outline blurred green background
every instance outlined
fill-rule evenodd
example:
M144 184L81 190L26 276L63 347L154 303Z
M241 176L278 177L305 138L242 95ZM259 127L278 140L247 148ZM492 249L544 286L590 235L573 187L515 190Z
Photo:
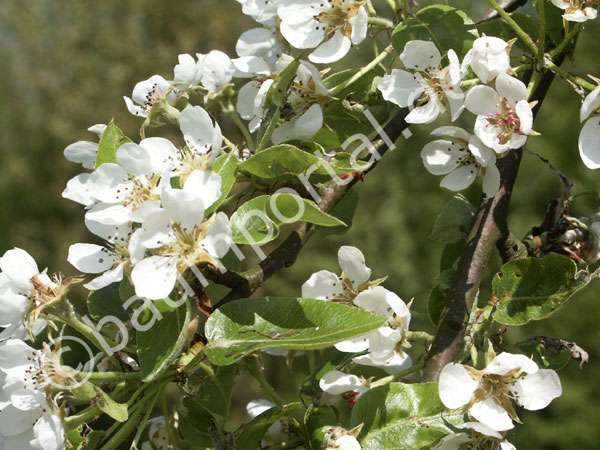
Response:
M80 172L78 166L63 159L61 150L76 140L96 140L86 129L95 123L107 123L112 117L131 138L136 136L141 122L127 112L121 96L130 95L135 83L157 73L169 79L179 53L193 53L220 49L234 57L234 44L241 32L255 26L234 0L104 0L96 3L71 0L1 0L0 5L0 208L0 252L16 246L28 250L42 267L72 275L76 271L65 261L69 244L92 239L83 225L83 209L60 196L68 179ZM419 154L433 126L410 127L415 136L398 142L398 149L386 155L376 174L356 187L361 199L350 232L340 236L315 236L302 252L294 268L281 273L264 287L263 294L299 296L301 284L317 269L338 270L336 252L341 244L361 247L376 277L390 276L385 285L407 301L414 297L414 311L426 312L426 298L438 274L442 245L427 238L435 217L452 194L438 187L439 181L424 170ZM600 348L597 284L576 295L570 306L543 323L511 330L507 342L514 342L533 334L553 335L577 343L590 352L590 363L582 371L574 361L560 373L565 394L541 412L520 414L525 425L508 435L519 449L598 449L600 406L600 366L597 361ZM585 168L579 159L576 142L580 126L578 119L580 100L567 83L557 79L534 127L543 137L530 139L527 148L546 157L576 183L575 192L598 190L598 174ZM561 194L560 181L538 158L526 152L513 199L509 220L512 232L521 237L541 221L549 200ZM600 75L600 23L587 24L574 57L580 73ZM465 8L474 19L487 9L485 2L449 1L451 5ZM270 378L276 383L286 379L284 364L270 361ZM489 280L500 264L497 256L482 287L481 298L489 296ZM480 187L477 183L464 194L476 205L480 199ZM598 211L598 202L583 202L578 214L589 214ZM238 406L259 393L252 390L239 393ZM376 7L388 14L384 2L375 2Z

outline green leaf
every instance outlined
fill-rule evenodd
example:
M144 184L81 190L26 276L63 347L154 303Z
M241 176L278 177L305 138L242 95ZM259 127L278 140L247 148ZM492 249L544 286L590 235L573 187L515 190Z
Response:
M88 296L87 305L90 316L94 319L98 321L107 316L114 316L124 322L128 321L130 317L129 313L123 308L123 301L120 296L119 283L113 283L99 290L91 291Z
M237 244L262 244L275 239L279 233L279 227L274 223L266 212L266 208L270 197L265 195L257 197L246 202L242 205L231 215L230 220L232 231L232 240Z
M208 320L205 327L205 334L209 342L205 352L213 363L220 365L232 364L247 354L263 348L272 347L302 350L325 348L343 340L358 336L381 326L385 321L384 317L350 306L313 299L299 298L281 298L266 297L243 299L226 304L215 312Z
M284 144L280 144L266 149L254 155L240 164L240 168L262 178L275 178L284 175L298 175L303 174L312 166L320 163L321 159L310 153L304 151L292 145Z
M214 371L214 376L211 376L199 369L190 379L189 386L192 390L192 396L197 404L206 409L212 416L216 424L222 429L228 416L230 400L235 378L237 373L237 365L230 365L228 366L219 366Z
M126 404L122 404L115 401L99 387L88 381L78 385L70 390L75 398L82 401L93 401L100 409L103 412L115 420L121 422L127 421L128 417L128 408Z
M183 447L195 450L205 448L214 448L214 444L210 432L216 425L210 413L198 402L190 396L182 396L178 408L178 413L180 420L178 430L184 439Z
M140 314L139 323L147 329L143 331L136 330L138 348L137 351L139 359L141 377L143 382L151 381L164 372L180 355L186 343L191 311L189 301L175 310L163 301L154 301Z
M290 414L298 410L302 407L302 403L296 402L281 407L276 406L265 411L246 424L241 427L243 431L236 443L236 450L256 450L261 448L260 443L266 433L272 424L279 420L289 418Z
M441 5L432 5L424 8L417 12L416 16L404 20L394 29L392 40L395 50L399 53L403 52L406 42L413 40L420 40L433 41L442 53L446 52L450 49L455 50L459 57L463 57L472 46L474 40L479 36L474 24L463 11L449 6Z
M470 231L475 219L476 210L466 198L460 194L456 194L444 207L438 217L436 218L430 238L445 243L453 243L461 241L465 239Z
M238 160L234 155L228 154L223 154L214 161L211 168L220 175L222 180L221 189L221 197L212 205L207 209L206 214L207 215L211 213L221 205L231 190L236 180L236 173L238 165Z
M346 224L335 217L324 212L312 201L292 194L282 193L271 196L265 195L257 197L248 201L238 208L230 218L233 242L240 244L262 244L277 238L280 224L302 221L328 227L344 225Z
M591 281L591 277L577 273L576 263L566 256L552 253L541 259L533 258L527 258L510 261L501 268L501 272L495 275L492 282L493 293L497 300L494 318L498 322L509 325L522 325L531 321L544 319L563 307L572 295L585 286Z
M132 141L125 136L121 130L115 125L113 120L107 125L99 144L98 153L96 159L96 168L105 163L117 163L116 152L119 147L125 143Z
M345 223L333 216L324 212L311 200L305 199L293 194L281 193L283 194L275 194L270 198L273 199L266 204L267 212L273 221L279 225L283 223L289 223L301 221L327 227L342 226L346 226ZM290 220L297 217L297 220Z
M296 59L287 65L283 71L281 71L274 81L266 96L264 107L265 109L269 109L273 105L282 108L285 104L287 92L295 77L300 65L300 59Z
M311 450L319 450L324 449L327 445L326 443L329 430L337 425L338 419L335 412L331 406L323 406L319 407L314 407L305 419L305 426L310 440Z
M448 411L439 398L437 383L406 384L400 383L392 383L369 390L360 396L352 412L352 426L363 425L359 439L364 449L373 450L389 450L393 449L416 450L427 448L444 436L453 432L449 425L459 426L465 422L463 413L453 411Z

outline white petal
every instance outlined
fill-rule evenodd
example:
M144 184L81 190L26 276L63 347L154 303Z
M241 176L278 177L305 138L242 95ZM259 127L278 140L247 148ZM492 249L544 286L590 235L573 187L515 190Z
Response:
M259 92L260 87L260 83L253 80L243 85L239 90L236 105L236 109L238 113L243 119L248 120L252 119L255 114L254 100Z
M183 134L185 142L192 151L202 154L206 154L210 150L215 132L213 122L208 113L201 107L188 105L181 113L179 120L181 130Z
M33 288L29 280L34 276L39 274L38 266L32 256L24 250L15 247L13 249L6 251L0 259L0 268L7 277L21 289L23 289L27 291Z
M458 408L469 403L473 394L478 386L478 382L473 379L465 368L460 364L450 363L443 368L440 374L439 381L439 392L440 398L444 405L451 409Z
M124 264L120 263L112 269L105 272L100 276L95 278L87 284L84 284L84 287L89 290L98 290L103 288L111 284L116 282L120 282L123 278L124 270Z
M132 211L131 209L122 205L108 205L103 203L95 206L87 212L85 216L86 222L96 222L105 225L123 225L129 222Z
M344 435L335 440L334 445L334 449L345 450L360 450L363 448L358 441L354 436L350 435Z
M407 312L406 304L394 293L381 286L376 286L364 291L355 297L354 304L368 311L374 312L390 319L395 314L398 316L404 316Z
M590 169L595 169L600 168L600 116L594 117L588 120L583 127L579 135L578 144L580 156L584 164Z
M510 105L514 107L516 103L527 98L527 88L523 82L505 73L502 73L497 76L495 85L499 95L507 99Z
M28 302L28 298L23 295L6 293L2 293L0 296L0 327L7 327L18 322L23 318Z
M470 136L468 140L468 147L470 152L474 156L478 163L485 167L495 164L496 160L496 156L494 151L488 147L476 136Z
M189 54L180 54L178 57L178 64L174 68L174 81L186 84L185 88L197 85L202 74L202 68L198 65L196 60Z
M150 176L153 172L150 155L148 151L139 145L131 142L122 145L117 149L116 156L120 166L129 174L138 175L145 175Z
M32 428L32 424L42 415L42 409L30 411L23 411L16 408L12 405L9 405L0 412L0 434L6 437L16 436L29 430Z
M416 70L421 71L431 68L438 67L441 63L441 55L435 44L430 41L414 40L406 43L403 51L400 56L400 58L405 67Z
M221 191L222 179L220 175L215 172L210 171L194 170L187 178L183 187L183 190L187 192L194 193L201 198L205 209L208 208L216 202L221 196Z
M570 8L570 3L568 1L562 0L551 0L552 3L556 6L562 9L567 9L569 6Z
M475 165L467 165L459 167L444 177L440 183L440 186L447 189L455 192L463 190L472 184L478 174Z
M95 170L91 175L87 183L91 194L100 201L108 203L116 203L122 201L131 185L131 182L127 173L119 165L112 163L104 163Z
M512 420L507 412L502 407L495 403L492 398L489 398L484 401L475 403L470 409L470 413L473 417L489 427L497 431L505 431L513 428L514 426Z
M498 191L500 187L500 173L498 169L495 165L491 165L485 168L485 173L483 179L483 192L487 198L493 198Z
M488 374L505 375L512 370L519 369L525 373L532 374L538 371L538 366L534 361L524 355L518 354L512 354L504 352L495 357L487 366L483 371Z
M167 297L174 288L177 277L177 268L176 259L172 257L160 256L152 256L139 262L133 269L131 275L132 281L135 287L136 296L156 300Z
M20 339L10 339L0 346L0 366L5 374L18 378L23 378L26 370L31 366L31 362L27 358L32 356L35 352L35 350Z
M256 56L246 56L231 60L236 69L234 76L236 77L245 78L253 77L259 75L269 76L271 73L271 69L268 63L260 57Z
M464 433L453 433L442 438L434 448L436 450L458 450L461 445L471 441L471 437Z
M408 123L413 123L417 124L430 123L435 120L438 116L444 109L443 105L436 99L430 99L425 105L416 107L406 116L405 121Z
M320 64L331 63L340 60L347 54L352 44L351 40L347 37L339 30L335 32L332 38L324 42L315 49L309 56L309 60L315 63L322 63Z
M96 200L89 189L88 182L91 175L87 173L82 173L69 180L65 189L62 193L62 197L76 202L86 206L93 204Z
M581 107L580 114L580 121L582 122L586 120L592 113L596 109L600 108L600 87L598 87L591 92L591 93L587 95Z
M96 157L97 155L99 144L95 142L85 141L78 141L72 144L71 144L65 148L64 153L65 158L69 161L82 164L83 167L89 169L94 169Z
M232 242L232 232L228 216L223 212L217 213L213 222L208 230L204 240L201 241L200 245L207 253L216 258L222 258L230 249Z
M383 363L373 361L369 354L353 358L353 362L362 365L377 367L381 368L389 374L397 374L411 367L412 365L412 359L406 354L402 355L395 352L394 356Z
M454 137L468 142L471 136L471 134L462 128L453 126L443 126L437 128L433 130L430 134L438 136L445 136Z
M327 372L319 381L319 386L323 391L334 395L338 395L362 387L362 384L360 378L351 374L347 374L337 370Z
M444 175L457 168L457 163L466 153L464 145L459 144L444 140L437 140L426 144L421 153L421 158L426 169L431 173L435 175Z
M29 389L19 389L11 394L10 399L13 406L18 409L22 411L36 411L41 407L45 407L47 403L45 394L41 391Z
M202 84L211 92L218 92L227 84L231 81L235 69L229 57L223 52L214 49L204 56L200 62L200 55L196 55L199 57L199 64L203 65Z
M32 447L36 450L64 450L66 446L65 443L65 432L60 418L53 414L44 414L36 423L33 428L35 439L31 441Z
M554 370L544 369L527 375L516 382L514 388L516 392L517 402L526 409L531 410L538 410L544 408L554 399L562 395L562 389L559 376Z
M420 95L423 91L423 88L412 73L403 70L393 69L390 75L385 76L379 81L378 88L384 99L402 107L407 107L413 103Z
M465 428L471 429L477 431L478 433L493 437L500 440L504 437L497 431L492 429L486 425L479 422L468 422L463 425L464 429Z
M310 140L321 128L323 123L323 113L320 105L314 104L305 112L294 121L294 138L299 140L306 141Z
M533 115L532 108L526 100L521 100L515 105L515 110L520 120L520 130L521 134L527 135L531 133L533 122Z
M371 275L371 269L366 266L364 255L358 248L349 246L342 246L338 251L338 260L343 272L353 285L356 288L368 281Z
M321 27L317 30L315 27L316 21L312 18L300 23L291 25L287 22L282 22L280 26L280 30L284 38L294 47L300 49L304 49L313 48L319 45L323 40L325 36L325 27Z
M105 240L112 243L117 242L126 242L131 232L131 227L126 223L118 225L106 225L96 221L89 219L87 215L85 217L85 224L89 231ZM113 207L110 205L102 204L95 207L98 210Z
M348 21L352 27L351 38L352 44L356 45L363 41L366 37L368 29L368 14L365 7L361 6L357 12L357 14Z
M82 272L87 273L101 273L113 267L113 266L118 260L115 254L101 246L93 244L81 243L70 245L67 260L76 268Z
M473 86L466 94L465 101L465 105L468 110L476 115L485 116L489 114L494 113L498 110L500 99L497 92L489 86Z
M368 334L349 339L339 342L334 345L337 350L341 352L353 353L357 353L369 349L369 343Z
M266 411L277 406L275 404L265 399L256 399L249 402L246 407L247 412L250 417L254 418Z
M146 201L138 208L130 212L129 219L132 222L142 223L146 221L149 216L155 213L160 210L160 201L157 200L153 201Z
M307 298L313 298L323 300L327 300L338 297L343 293L342 282L337 274L324 270L322 270L312 274L310 278L302 285L302 297Z
M282 51L277 40L277 36L274 30L266 28L255 28L246 31L240 35L236 44L236 52L240 57L249 56L256 56L261 58L267 62L272 68Z
M271 140L273 144L277 145L283 142L290 140L295 139L294 132L294 121L290 120L283 123L276 128L272 135Z
M149 249L154 248L158 248L168 243L175 241L175 237L171 229L171 218L169 213L165 210L161 210L148 217L146 221L143 224L141 229L136 230L135 234L137 234L136 239L141 247Z
M162 205L167 212L170 219L181 224L186 230L191 230L197 225L201 224L204 218L205 210L203 202L199 194L197 193L180 189L168 189L162 193L161 198Z
M146 150L150 158L152 169L151 173L156 174L162 174L169 168L175 164L179 157L179 153L176 147L167 139L159 137L144 138L140 143L140 147Z

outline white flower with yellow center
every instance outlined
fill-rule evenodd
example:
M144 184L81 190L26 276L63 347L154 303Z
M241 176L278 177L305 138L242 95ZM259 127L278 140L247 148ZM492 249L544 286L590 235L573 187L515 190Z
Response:
M596 169L600 168L600 87L598 87L587 96L582 105L580 112L580 119L582 123L587 120L580 133L578 143L580 155L584 164L591 169Z
M136 291L136 295L154 300L164 298L169 295L175 285L178 275L183 274L186 269L193 265L206 262L219 266L219 259L227 253L231 244L231 228L227 215L221 211L204 220L205 210L221 197L221 177L216 173L197 170L189 175L182 189L173 189L167 181L161 183L161 209L149 216L138 233L141 244L154 254L137 263L130 274Z
M429 123L436 119L440 113L449 111L453 121L457 119L464 108L463 104L464 96L460 86L461 75L459 62L456 53L450 49L448 53L449 66L441 67L442 56L434 43L429 41L414 40L407 43L400 57L405 67L415 71L414 73L405 70L393 69L391 74L384 76L380 81L378 87L384 99L400 106L412 108L416 104L405 119L407 123Z
M480 422L496 431L505 431L513 428L512 419L518 419L512 403L512 399L527 410L538 410L544 408L555 398L563 394L559 378L555 371L547 369L539 369L536 363L526 356L502 353L492 359L485 369L479 370L460 364L450 363L441 370L439 381L439 390L440 398L446 407L453 409L468 406L469 414Z
M562 17L567 21L578 22L583 22L597 18L597 10L592 6L598 6L600 3L596 0L551 0L552 3L559 8L564 10L565 12Z
M489 36L485 36L475 40L472 48L465 56L463 60L461 71L466 71L468 65L483 83L488 83L496 78L499 74L507 72L510 68L510 58L509 56L512 44L505 41L497 37Z
M281 20L280 30L285 39L295 48L303 49L316 48L309 56L309 60L315 63L329 63L337 61L344 57L352 46L360 43L365 39L368 26L368 15L363 1L331 0L327 1L313 0L281 0L280 5L277 10L278 15Z
M124 100L126 104L128 111L132 114L137 116L146 118L151 112L155 104L166 98L168 102L172 102L177 98L177 94L172 88L172 82L167 81L161 75L154 75L148 79L137 83L134 88L131 98L124 96Z
M460 191L470 186L479 174L483 174L483 193L488 197L494 196L500 187L500 175L496 165L496 156L494 151L483 144L479 138L458 127L446 126L433 130L431 134L450 137L451 140L441 139L430 142L423 148L421 155L425 168L434 175L445 175L441 182L440 186L453 191Z
M519 80L504 73L500 73L496 78L494 89L488 86L474 86L466 93L465 104L467 109L478 116L474 128L475 133L484 145L499 153L503 153L511 149L521 148L526 143L528 135L532 133L533 117L532 107L527 101L527 87Z
M348 402L350 409L354 406L360 395L369 390L370 386L368 381L353 374L347 374L338 370L333 370L323 375L319 381L319 386L324 392L322 402L325 404L337 404L341 398Z
M482 450L516 450L515 446L506 440L503 435L483 424L478 422L467 422L462 427L472 430L470 434L464 432L451 434L441 439L432 450L458 450L462 448Z

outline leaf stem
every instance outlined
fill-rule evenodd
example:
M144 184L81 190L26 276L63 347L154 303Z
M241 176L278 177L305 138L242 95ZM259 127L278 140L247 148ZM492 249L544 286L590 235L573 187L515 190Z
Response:
M577 23L567 34L558 46L549 53L549 57L554 61L557 57L563 53L566 47L571 41L579 32L583 27L583 23Z
M570 73L556 65L551 59L547 57L544 61L544 67L556 74L562 78L571 82L586 89L586 90L593 91L597 86L592 83L588 82L582 78L576 75Z
M249 372L259 383L264 390L274 403L281 407L284 407L284 402L265 378L257 356L251 356L245 359L246 365Z
M383 51L374 59L368 64L362 68L355 74L351 77L333 88L329 92L330 96L334 97L349 86L359 80L368 73L372 70L386 58L394 51L392 46L389 46Z
M243 135L249 150L252 152L254 151L254 140L247 127L244 123L232 104L230 103L226 109L224 109L226 116L230 118L235 125L239 128Z
M81 371L76 374L89 381L104 382L116 382L124 380L140 380L140 373L136 372L85 372Z
M525 44L532 53L533 55L537 55L538 51L538 48L531 38L512 18L497 2L496 0L487 0L488 2L498 13L513 30L517 35Z
M255 151L256 154L266 148L269 143L273 133L277 127L281 114L281 108L277 106L271 115L268 127L265 132L260 141Z
M382 28L394 29L394 25L392 21L391 20L379 17L369 17L367 22L371 25Z

